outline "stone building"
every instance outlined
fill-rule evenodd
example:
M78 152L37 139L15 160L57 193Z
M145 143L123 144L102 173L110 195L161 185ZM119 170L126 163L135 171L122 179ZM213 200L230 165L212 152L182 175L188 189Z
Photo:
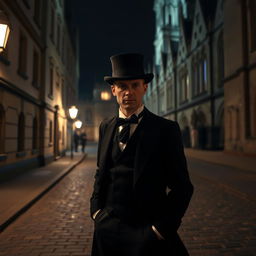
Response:
M26 0L18 1L0 0L0 7L6 13L11 27L11 31L6 50L0 54L0 167L0 178L19 171L25 171L33 167L47 163L63 155L67 147L67 107L75 103L77 93L78 69L77 41L68 24L66 18L65 4L63 0Z
M105 83L101 84L95 84L93 91L93 96L92 100L80 100L79 105L78 104L80 113L79 118L83 123L83 126L87 134L88 140L94 141L98 141L99 132L99 128L100 124L104 119L112 117L117 114L118 110L118 106L116 102L116 98L113 96L109 85Z
M224 38L225 74L224 84L225 92L225 150L241 153L254 154L255 156L256 150L256 21L255 17L256 9L256 0L250 0L238 1L232 0L226 0L224 6L224 30L223 34Z
M145 98L145 105L154 112L168 119L178 120L183 136L185 146L189 147L205 149L218 149L223 148L224 140L224 126L223 122L224 98L223 80L224 72L223 37L223 0L218 0L214 1L206 0L183 1L179 0L155 0L154 7L156 19L155 52L153 70L155 78L151 84Z

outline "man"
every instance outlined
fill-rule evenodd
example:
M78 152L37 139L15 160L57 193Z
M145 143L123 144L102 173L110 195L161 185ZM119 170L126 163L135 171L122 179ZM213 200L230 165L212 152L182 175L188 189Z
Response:
M103 79L111 85L112 94L116 97L119 107L119 117L114 117L103 121L100 126L97 165L98 166L95 177L94 189L91 199L91 215L95 222L95 226L92 250L92 256L148 256L152 255L163 256L178 256L189 255L177 233L182 218L187 208L193 192L193 188L188 174L179 126L176 122L165 119L155 115L145 108L142 101L149 83L153 78L153 73L145 74L143 68L143 56L139 54L120 54L111 57L112 67L112 75Z
M87 140L87 136L84 128L82 132L80 135L80 138L82 149L83 154L85 152L85 148Z

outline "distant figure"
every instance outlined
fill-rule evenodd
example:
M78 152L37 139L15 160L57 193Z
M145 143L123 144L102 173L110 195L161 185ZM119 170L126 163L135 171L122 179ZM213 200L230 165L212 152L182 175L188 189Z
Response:
M83 131L80 135L80 140L82 148L82 152L86 151L85 150L85 148L87 140L87 136L85 130L83 130Z
M75 152L78 152L78 148L80 136L79 137L78 131L74 131L73 139L74 141L74 146Z

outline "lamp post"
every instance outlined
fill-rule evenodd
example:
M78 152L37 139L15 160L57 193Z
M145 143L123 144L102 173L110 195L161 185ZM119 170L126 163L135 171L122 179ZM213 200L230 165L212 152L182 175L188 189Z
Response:
M10 26L7 18L3 10L0 9L0 54L6 47L6 46L8 39L10 31Z
M75 106L71 106L69 109L69 115L72 120L71 129L71 159L73 159L73 121L76 117L77 116L78 110Z

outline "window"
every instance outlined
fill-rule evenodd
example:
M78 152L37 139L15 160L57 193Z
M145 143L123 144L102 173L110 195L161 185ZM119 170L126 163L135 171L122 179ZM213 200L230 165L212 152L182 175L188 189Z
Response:
M17 142L17 146L18 152L24 151L25 134L25 118L23 113L20 113L18 121L18 127Z
M41 25L41 0L35 0L34 3L34 20L36 24L40 27Z
M50 32L50 37L53 43L55 42L55 13L53 5L51 8L51 17Z
M33 86L38 87L39 87L39 55L37 51L35 50L34 49L33 58L33 78L32 82Z
M62 145L66 144L65 143L65 128L63 124L62 129Z
M18 74L22 76L25 79L27 79L26 70L27 72L27 39L25 35L21 32L20 34L19 43L19 48L18 70Z
M107 101L111 99L111 94L110 93L106 91L102 91L101 93L101 97L100 95L102 101Z
M49 124L49 143L51 144L53 141L53 135L52 131L53 127L52 125L52 121L50 121Z
M32 144L32 148L33 150L38 148L38 124L36 116L33 120L33 131Z
M168 81L167 88L167 97L166 95L167 99L166 98L167 102L167 108L168 110L173 108L173 102L174 104L173 99L173 85L171 81Z
M205 57L202 61L202 90L200 91L204 92L206 90L207 86L207 61Z
M188 100L189 92L189 86L190 80L189 82L189 77L188 73L187 68L183 68L180 72L180 101L181 103L186 101Z
M4 109L2 105L0 105L0 154L3 154L5 151L5 147L4 149L5 143L5 113Z
M62 34L62 54L61 52L62 57L62 61L65 65L65 40L64 31Z
M223 33L221 32L218 39L217 48L218 56L217 54L218 60L218 64L217 71L218 69L217 86L219 87L223 87L224 71L224 58L223 41Z
M60 48L61 33L60 29L61 25L60 24L60 20L58 20L57 31L57 50L60 56L61 48L60 50L61 46Z
M65 103L65 85L64 78L62 78L61 81L61 88L62 102L63 106Z
M250 15L250 32L251 36L250 34L251 40L251 51L256 51L256 20L255 16L256 10L256 1L254 0L250 0L250 9L249 7Z
M60 84L60 77L58 69L56 71L56 88L59 88Z
M54 81L54 66L52 62L50 63L49 74L49 95L47 96L53 97L53 93Z

